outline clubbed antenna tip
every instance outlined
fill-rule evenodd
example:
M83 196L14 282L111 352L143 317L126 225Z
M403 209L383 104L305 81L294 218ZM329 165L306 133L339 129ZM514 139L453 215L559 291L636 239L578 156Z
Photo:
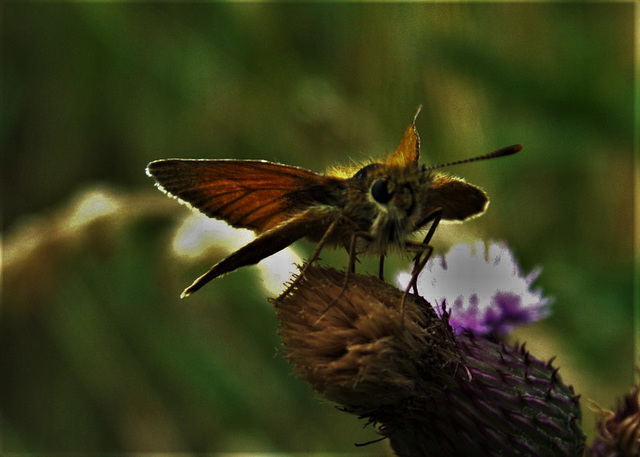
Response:
M502 157L514 154L522 150L523 146L519 144L516 145L508 146L487 154L476 157L452 162L444 164L435 165L425 168L428 170L434 170L451 166L456 165L472 162Z

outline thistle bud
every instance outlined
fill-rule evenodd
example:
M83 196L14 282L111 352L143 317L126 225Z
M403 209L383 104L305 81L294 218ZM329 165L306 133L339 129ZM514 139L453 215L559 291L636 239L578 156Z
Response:
M345 274L330 268L310 267L290 294L276 303L286 355L298 376L312 384L314 389L346 410L377 424L379 433L389 438L393 449L400 456L517 456L580 456L584 448L584 436L581 431L579 401L572 388L563 384L556 368L531 356L523 346L513 347L465 331L454 335L446 313L440 317L423 298L409 295L401 312L401 291L371 276L351 274L344 288Z

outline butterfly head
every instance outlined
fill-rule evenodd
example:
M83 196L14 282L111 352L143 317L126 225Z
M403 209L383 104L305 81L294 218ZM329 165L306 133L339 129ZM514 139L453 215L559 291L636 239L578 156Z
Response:
M372 239L380 243L380 251L385 252L384 247L390 242L402 242L413 229L417 221L421 218L423 201L432 179L430 173L419 167L390 165L385 163L374 163L361 168L349 181L349 206L344 210L347 217L357 222L361 229L369 233Z

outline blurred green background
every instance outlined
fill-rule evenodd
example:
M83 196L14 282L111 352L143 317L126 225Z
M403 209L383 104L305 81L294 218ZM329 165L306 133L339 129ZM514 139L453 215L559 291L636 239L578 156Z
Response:
M425 164L468 158L519 142L526 148L517 156L452 168L450 172L484 188L493 201L485 216L459 226L441 226L433 241L438 253L461 239L504 240L510 245L525 271L543 266L537 285L555 299L552 318L515 334L541 360L556 355L562 378L582 394L585 430L592 437L594 415L590 399L606 408L631 387L634 373L633 321L633 94L634 4L184 4L6 4L2 5L2 199L3 219L2 412L4 451L142 452L147 451L341 452L386 455L385 442L357 449L353 444L377 438L373 429L314 395L309 386L294 377L280 352L276 318L257 277L257 268L247 268L212 283L186 301L179 301L179 292L223 254L214 250L192 260L177 257L171 248L173 237L189 210L158 192L143 171L149 160L168 157L268 159L316 170L394 151L419 104L424 107L417 122ZM344 266L344 252L325 253L325 261ZM314 246L303 241L295 246L306 256ZM389 267L407 266L403 259L396 259Z

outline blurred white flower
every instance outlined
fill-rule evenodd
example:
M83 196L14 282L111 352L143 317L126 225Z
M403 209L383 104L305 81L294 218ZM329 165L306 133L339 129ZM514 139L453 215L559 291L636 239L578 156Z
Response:
M73 231L89 224L97 220L102 217L108 216L122 209L122 204L114 193L106 189L96 188L83 193L77 197L75 204L70 215L68 216L66 229Z
M532 284L541 272L539 267L526 276L522 274L511 251L504 243L491 242L487 248L484 242L476 242L474 249L468 244L456 244L445 256L433 256L418 277L418 292L429 301L440 315L446 310L450 315L449 321L455 331L472 330L475 334L485 335L493 332L508 333L516 327L542 319L549 314L549 299L543 297L540 289L531 289ZM410 273L406 272L398 274L397 282L402 288L406 287L410 279Z

